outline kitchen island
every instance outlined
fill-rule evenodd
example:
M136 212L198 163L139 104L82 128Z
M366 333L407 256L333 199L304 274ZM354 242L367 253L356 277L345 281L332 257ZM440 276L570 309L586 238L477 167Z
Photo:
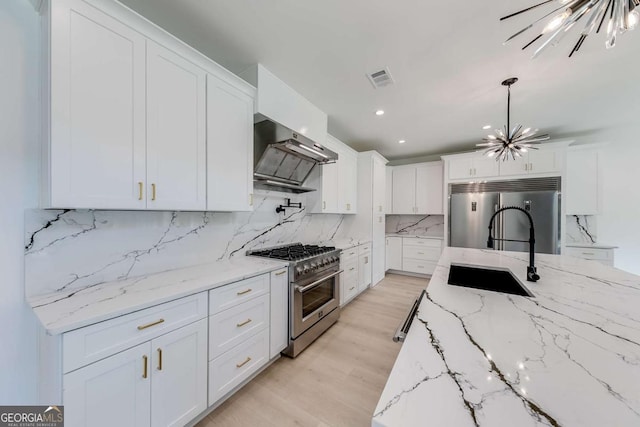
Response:
M559 255L536 255L536 265L541 278L537 283L526 282L527 253L455 248L445 248L373 415L372 426L532 426L537 425L566 426L640 426L640 277L590 261ZM509 269L535 296L525 297L447 285L451 262Z

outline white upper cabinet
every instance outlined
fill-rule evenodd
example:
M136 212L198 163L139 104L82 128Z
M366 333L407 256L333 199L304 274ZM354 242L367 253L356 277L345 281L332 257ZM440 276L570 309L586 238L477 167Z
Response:
M393 212L393 168L389 166L386 166L385 169L386 180L385 185L386 198L385 203L385 214L392 214Z
M416 213L423 214L443 214L443 162L428 163L416 168Z
M162 210L206 210L206 127L205 116L206 72L175 53L152 42L147 42L147 208Z
M49 79L45 86L45 97L50 103L50 116L44 116L50 132L43 161L46 185L43 189L43 206L61 208L144 209L145 201L141 195L145 177L145 39L133 29L79 0L57 0L49 6L56 10L48 16L50 26Z
M358 155L355 151L331 135L327 134L325 140L322 144L339 155L339 159L334 163L315 167L305 185L317 190L309 194L308 201L310 211L316 213L328 213L357 214L357 207Z
M357 154L350 149L344 149L339 152L338 169L338 175L339 179L338 186L338 212L346 214L353 214L357 213L357 165L358 161Z
M242 73L241 76L258 88L255 112L260 114L293 130L318 143L323 144L327 134L327 115L273 74L263 66L259 64Z
M392 174L392 196L393 200L392 205L392 214L443 214L443 163L439 161L412 165L394 167Z
M416 171L414 167L398 167L393 169L392 176L393 189L392 192L392 198L393 214L415 214L416 212L415 198L416 182Z
M539 174L557 172L561 170L560 156L557 150L545 149L531 150L520 158L512 159L500 163L500 176Z
M207 210L222 211L249 211L253 209L253 114L254 104L253 89L243 90L209 74L207 78Z
M594 215L599 213L598 194L598 180L599 176L598 157L598 152L591 149L581 149L567 151L566 182L565 196L566 200L566 213L572 215Z
M482 157L478 155L474 157L468 156L457 158L453 158L449 160L449 180L498 176L499 172L499 164L495 159Z

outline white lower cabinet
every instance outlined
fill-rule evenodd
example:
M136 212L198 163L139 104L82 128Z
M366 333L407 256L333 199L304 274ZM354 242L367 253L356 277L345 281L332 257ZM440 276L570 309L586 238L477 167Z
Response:
M44 370L41 364L41 382L57 386L41 396L42 400L57 402L61 399L65 407L65 419L67 427L156 426L161 427L186 425L234 391L288 346L288 304L289 290L288 267L283 268L212 289L73 330L57 336L42 335L42 348L47 348L52 360ZM357 269L354 282L357 288Z
M209 405L212 405L248 378L269 360L269 335L267 329L251 337L233 349L213 360L209 364Z
M402 270L402 237L386 237L386 248L385 255L386 261L385 266L385 270Z
M603 264L613 267L614 265L614 248L604 248L582 247L566 247L564 254L575 257L584 259L597 261Z
M206 370L207 366L207 321L203 319L149 341L64 375L63 380L63 398L67 426L182 426L207 408ZM107 416L103 416L105 408L114 408Z
M65 408L65 424L69 427L81 427L88 426L105 427L120 426L124 427L149 426L151 421L151 382L149 376L149 357L151 350L151 344L147 342L65 375L63 379L63 400ZM110 410L105 413L105 408L114 408Z
M288 345L288 328L289 324L288 307L289 290L288 269L284 268L271 273L270 294L270 344L269 357L273 358L279 355Z
M371 259L372 247L371 243L366 243L342 251L340 265L343 271L340 275L340 305L343 306L369 287L372 282L372 266Z

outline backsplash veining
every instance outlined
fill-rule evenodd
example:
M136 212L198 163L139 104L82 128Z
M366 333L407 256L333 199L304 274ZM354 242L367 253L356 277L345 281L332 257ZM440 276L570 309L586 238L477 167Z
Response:
M387 234L401 234L440 237L444 237L444 215L386 215L386 225L385 230Z
M317 243L350 238L347 222L342 215L310 214L304 209L287 209L285 213L276 214L274 209L285 201L282 195L262 191L254 197L256 204L253 212L220 213L216 212L97 211L73 210L28 210L25 214L25 281L27 297L46 294L63 289L68 290L83 288L95 284L240 256L250 249L299 241L309 243ZM305 202L304 195L295 200Z
M588 215L567 215L566 220L566 228L565 235L567 244L593 244L597 242L597 238L596 217Z

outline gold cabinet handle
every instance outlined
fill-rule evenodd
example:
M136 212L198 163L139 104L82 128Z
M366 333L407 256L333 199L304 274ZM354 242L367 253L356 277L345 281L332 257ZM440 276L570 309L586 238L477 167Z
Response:
M151 184L152 188L152 201L155 201L156 199L156 184L154 183Z
M284 274L288 271L287 270L283 270L285 271L281 271L274 274L277 276L279 276Z
M237 323L237 327L241 327L250 323L251 321L252 323L252 319L250 318L249 317L246 321L239 323Z
M235 367L240 368L252 360L251 357L247 357L246 360L238 364L235 365L237 366Z
M139 330L143 330L156 325L163 323L165 320L161 318L161 319L158 320L154 322L148 323L150 324L141 325L136 328Z
M142 355L143 361L143 373L142 378L146 379L148 376L148 358L145 354L143 357Z
M364 263L367 264L369 263L369 258L367 255L364 260Z
M247 290L237 292L238 297L240 295L246 294L252 291L252 290L253 289L250 288L246 289Z
M355 289L355 285L354 287L352 287L348 290L351 291Z
M323 201L323 209L326 209L326 201Z
M251 192L249 195L249 205L252 206L253 206L253 195Z
M139 191L139 195L138 200L143 200L143 182L141 181L139 182L138 183Z
M353 268L350 268L350 272L351 271L355 270L355 267L351 267Z
M158 365L157 370L161 371L162 369L162 349L160 348L157 349L158 355Z

